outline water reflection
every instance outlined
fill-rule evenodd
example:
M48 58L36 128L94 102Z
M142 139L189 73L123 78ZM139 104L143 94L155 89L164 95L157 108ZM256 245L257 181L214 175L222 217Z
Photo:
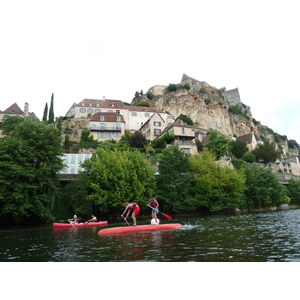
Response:
M233 215L225 215L198 217L176 218L171 222L184 224L183 229L152 232L134 233L110 236L98 236L99 227L68 228L54 229L50 225L30 228L22 228L0 229L0 261L51 261L56 262L61 261L112 262L135 261L179 261L186 262L217 261L221 262L232 261L300 261L300 210ZM109 226L121 226L125 224L112 224Z

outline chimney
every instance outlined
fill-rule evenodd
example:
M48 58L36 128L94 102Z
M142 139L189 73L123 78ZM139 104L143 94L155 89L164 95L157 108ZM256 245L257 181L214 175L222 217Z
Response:
M24 107L24 116L28 116L29 114L29 105L26 101Z
M105 103L105 96L103 96L103 100Z

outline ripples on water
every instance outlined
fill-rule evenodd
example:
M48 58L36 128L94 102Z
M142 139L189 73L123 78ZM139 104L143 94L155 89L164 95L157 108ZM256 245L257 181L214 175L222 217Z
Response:
M136 233L113 236L101 236L97 234L101 227L54 229L50 226L43 226L31 228L0 229L0 261L63 261L67 262L78 261L97 261L101 262L112 261L118 262L127 261L162 261L187 262L214 261L218 262L229 261L300 261L300 210L232 215L225 215L198 217L174 218L172 222L184 224L182 229L178 230ZM120 224L111 224L108 226L124 226Z

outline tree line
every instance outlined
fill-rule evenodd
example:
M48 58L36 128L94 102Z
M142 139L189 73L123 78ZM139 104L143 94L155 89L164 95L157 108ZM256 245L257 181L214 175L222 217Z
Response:
M177 147L168 145L172 137L169 133L162 139L151 142L145 141L139 133L132 135L127 132L120 142L108 141L100 143L91 158L82 163L83 170L74 181L64 183L59 180L59 171L64 168L62 156L64 152L61 136L61 130L53 123L46 121L40 121L35 117L17 117L5 116L1 128L5 136L0 139L0 223L52 222L54 220L66 219L75 213L85 220L92 213L101 218L119 216L125 202L135 201L143 208L141 214L149 214L149 210L146 206L149 195L154 195L159 200L162 211L175 214L188 213L203 213L230 212L237 208L247 210L270 206L276 206L289 202L299 204L300 194L300 183L292 179L288 186L282 185L266 163L275 159L281 153L266 143L252 153L247 152L244 144L234 143L225 136L215 131L209 133L209 143L205 145L205 149L199 144L199 155L187 155ZM225 155L232 155L234 168L225 167L218 159ZM266 164L256 164L257 157Z

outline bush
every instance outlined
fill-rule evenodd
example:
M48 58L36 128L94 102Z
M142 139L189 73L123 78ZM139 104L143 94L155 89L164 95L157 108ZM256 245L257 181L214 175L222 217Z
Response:
M177 89L177 85L175 84L169 84L168 88L167 86L167 91L172 92L176 91Z
M152 100L154 96L153 93L149 92L148 91L146 95L147 97L147 98L151 100L151 98Z

